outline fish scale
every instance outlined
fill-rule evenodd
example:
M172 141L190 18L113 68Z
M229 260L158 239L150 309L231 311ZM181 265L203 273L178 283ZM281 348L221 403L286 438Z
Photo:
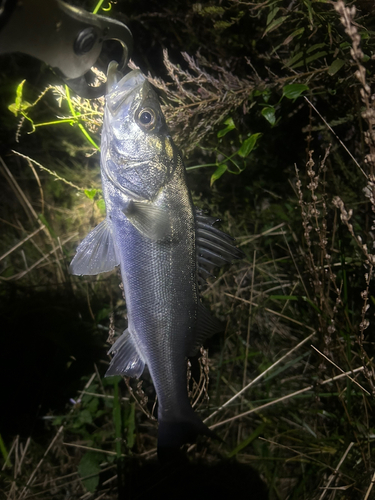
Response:
M128 327L110 350L113 357L106 375L120 375L140 377L147 364L158 398L158 454L161 459L173 458L183 444L194 441L198 434L214 435L203 423L192 409L187 393L187 357L195 354L206 338L222 329L221 324L211 317L200 301L199 288L214 267L241 257L243 253L233 246L231 238L212 226L218 220L208 217L194 208L186 180L186 172L181 156L171 139L155 92L140 71L133 71L118 81L117 74L110 65L108 77L109 86L104 115L101 150L101 167L103 194L106 205L106 218L80 244L70 267L71 272L78 275L97 274L120 266L127 309Z

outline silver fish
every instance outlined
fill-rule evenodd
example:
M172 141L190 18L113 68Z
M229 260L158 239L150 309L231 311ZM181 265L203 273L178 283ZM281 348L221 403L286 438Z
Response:
M158 398L158 454L163 456L189 442L193 442L198 434L213 435L192 409L187 394L187 357L195 354L204 340L216 332L222 330L221 323L211 317L200 301L199 288L214 267L241 257L243 253L233 246L233 239L213 226L217 219L205 216L194 207L186 181L186 174L181 155L171 139L155 91L140 71L132 71L117 83L114 71L109 74L110 90L106 97L101 146L101 168L103 192L106 205L106 217L80 244L70 267L73 275L94 275L111 270L120 265L127 307L128 327L110 350L113 357L106 375L140 377L147 364Z

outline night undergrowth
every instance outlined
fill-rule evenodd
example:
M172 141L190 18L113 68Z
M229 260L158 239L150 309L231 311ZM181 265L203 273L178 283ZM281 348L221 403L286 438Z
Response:
M233 236L246 258L219 271L202 293L202 300L225 325L225 332L210 339L186 368L192 406L223 442L204 439L186 449L186 496L194 486L204 497L225 491L230 470L233 495L276 500L371 499L375 490L373 446L375 432L374 265L375 213L374 8L366 2L354 2L358 10L341 2L248 2L227 1L220 4L187 2L183 9L151 2L147 12L135 5L112 5L111 15L120 19L123 6L136 41L132 65L140 67L159 90L166 118L176 143L183 149L195 204L221 219L221 228ZM67 270L77 244L105 215L99 172L100 130L104 100L87 101L72 95L63 85L41 85L34 68L24 83L23 65L12 58L8 76L0 75L3 87L1 129L3 147L0 162L3 190L0 202L0 293L7 332L3 332L0 364L5 396L0 423L1 491L6 499L116 499L126 490L128 499L149 497L161 491L171 498L182 496L180 468L165 469L155 463L157 431L155 392L147 372L141 380L103 377L109 361L106 351L127 324L119 274L115 272L95 277L72 277ZM22 418L13 400L22 401L34 385L42 389ZM43 83L53 77L43 69ZM35 379L36 359L41 375Z

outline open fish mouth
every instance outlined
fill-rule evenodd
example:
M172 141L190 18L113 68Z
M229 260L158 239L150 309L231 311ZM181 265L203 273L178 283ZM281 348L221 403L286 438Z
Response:
M107 80L107 85L108 93L106 98L108 107L113 115L115 115L121 107L124 110L129 108L133 100L133 97L143 85L146 79L140 70L134 70L127 74L119 80L119 74L117 71L117 64L115 65L110 64L108 69Z

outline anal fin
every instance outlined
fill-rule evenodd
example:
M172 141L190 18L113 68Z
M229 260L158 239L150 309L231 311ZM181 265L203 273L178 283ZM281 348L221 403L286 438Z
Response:
M110 365L105 375L106 376L111 376L118 375L139 378L143 372L145 364L141 358L132 340L128 329L126 329L113 345L108 353L113 355Z

